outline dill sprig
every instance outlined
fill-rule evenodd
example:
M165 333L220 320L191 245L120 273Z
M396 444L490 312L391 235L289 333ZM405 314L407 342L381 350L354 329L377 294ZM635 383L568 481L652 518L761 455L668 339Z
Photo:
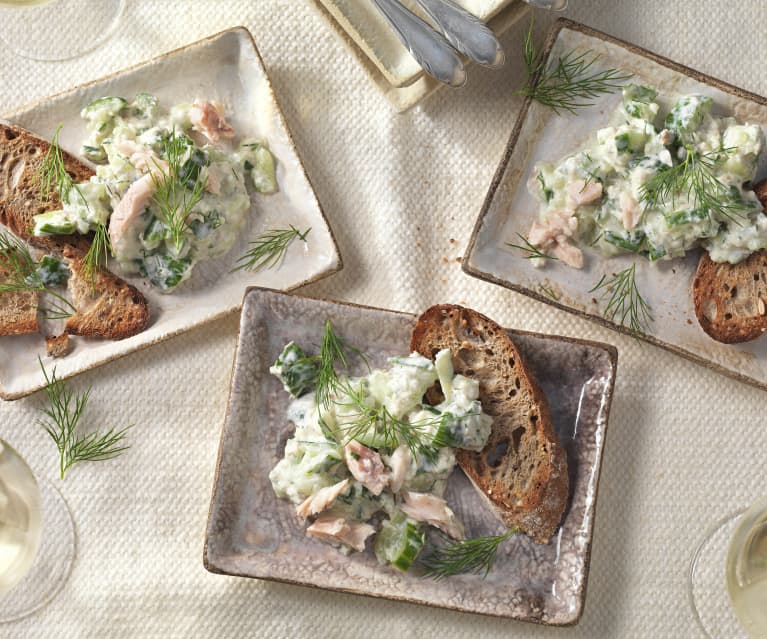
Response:
M342 380L340 384L339 393L340 398L334 403L344 410L343 423L336 429L343 437L344 443L369 437L379 442L378 448L394 449L405 443L414 459L419 453L429 458L435 458L439 448L450 444L446 441L438 441L439 437L433 438L432 433L439 435L440 429L448 418L448 414L435 414L432 419L411 423L393 415L385 405L371 406L366 402L367 395L361 385L356 386L347 380Z
M517 526L508 530L505 534L497 536L486 536L454 542L435 547L429 555L418 561L425 569L424 575L439 580L452 576L465 573L482 574L483 578L487 576L494 562L500 545L519 531Z
M319 363L316 386L316 397L318 407L329 409L332 396L338 392L341 383L336 370L337 364L345 369L349 368L349 354L353 353L361 357L369 368L367 357L358 349L348 344L336 334L331 321L327 320L325 324L318 357Z
M115 458L130 447L123 443L125 435L130 427L118 431L113 428L103 433L95 432L80 435L76 430L89 400L92 388L81 394L76 393L67 386L63 380L57 378L55 366L49 376L40 358L38 358L46 383L45 391L49 401L49 407L40 410L49 420L38 420L57 445L60 458L59 463L60 479L64 479L66 471L75 464L86 461L103 461Z
M280 263L289 245L297 238L307 244L307 235L311 231L311 227L302 232L290 224L290 229L270 229L259 235L250 245L250 249L236 261L238 265L234 270L243 270L258 271L264 268L271 268Z
M559 259L555 257L542 252L539 248L530 243L529 239L517 232L516 234L523 243L522 245L506 242L507 245L523 252L525 259L547 259L555 260Z
M71 203L71 198L74 192L86 208L90 210L90 205L78 185L73 180L66 169L63 151L59 143L59 138L63 125L59 124L54 135L44 158L36 175L39 190L43 201L48 201L54 192L58 194L62 203ZM93 240L83 260L85 275L90 278L92 289L95 284L95 279L100 265L106 265L111 247L105 224L100 222L95 230Z
M95 287L95 282L97 274L101 267L106 268L109 256L112 251L111 243L106 224L102 223L98 223L93 236L92 242L86 254L83 259L83 266L85 275L90 279L92 288Z
M685 197L692 202L694 207L717 214L737 224L751 207L747 202L733 198L729 188L716 177L715 169L722 159L737 149L732 147L706 153L700 153L691 145L686 145L684 157L680 163L658 172L640 187L640 200L644 205L645 209L658 207L669 202L673 207L678 198Z
M0 293L12 293L34 291L50 295L54 300L49 307L37 306L44 318L51 320L65 319L71 316L76 310L75 306L64 296L58 293L48 286L38 270L40 263L34 259L26 244L21 240L5 233L0 232L0 269L5 272L0 280Z
M653 320L650 307L642 296L636 283L635 264L613 275L608 279L605 274L589 292L602 291L602 299L607 299L607 304L603 312L604 317L613 321L619 320L620 324L626 326L633 332L637 333L645 331Z
M557 61L547 65L541 54L537 52L533 40L533 23L532 19L525 38L524 51L524 59L526 68L527 82L517 93L527 96L559 113L560 110L575 113L577 109L594 105L594 99L600 95L612 93L620 89L633 74L612 68L601 70L594 68L600 56L589 50L579 53L572 50L559 57Z
M188 225L188 219L194 208L201 200L208 181L202 177L203 173L199 166L194 176L194 181L190 184L191 180L189 175L185 175L184 169L187 153L190 148L186 135L178 136L173 128L168 135L162 138L161 144L167 165L167 169L155 160L155 171L148 172L154 182L155 190L152 198L161 213L163 223L168 227L172 243L176 253L180 253L183 246Z

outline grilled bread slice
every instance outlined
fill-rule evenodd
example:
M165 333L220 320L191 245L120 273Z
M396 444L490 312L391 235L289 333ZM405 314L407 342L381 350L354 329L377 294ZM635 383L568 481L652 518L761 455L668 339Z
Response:
M456 454L458 464L506 525L510 527L517 526L537 543L546 544L557 531L568 502L569 488L566 452L560 444L554 429L547 401L538 384L529 373L519 352L505 331L494 322L478 312L457 305L438 305L427 310L418 320L411 339L411 349L431 359L442 349L450 349L455 372L478 380L482 410L493 418L492 433L482 452L458 450Z
M767 331L767 249L754 253L738 264L714 263L705 251L701 258L693 282L693 298L695 314L703 330L712 338L722 343L738 343L756 339ZM767 179L757 184L753 189L763 205L767 209Z
M38 332L39 328L37 309L39 295L37 291L16 291L0 293L0 336L29 334ZM1 259L0 262L0 283L7 279L9 272Z
M105 269L100 269L93 282L85 275L83 260L91 241L83 236L33 237L34 215L61 208L60 198L53 192L47 200L40 193L37 176L50 143L21 128L0 122L0 223L35 247L65 260L72 271L69 286L77 312L66 321L66 331L71 334L98 338L121 339L137 334L145 329L150 319L149 307L143 295L134 287ZM12 305L3 296L0 300L0 325L8 325L8 331L32 332L27 318L15 320L11 315ZM63 152L65 167L75 183L86 181L93 175L93 171L74 157Z

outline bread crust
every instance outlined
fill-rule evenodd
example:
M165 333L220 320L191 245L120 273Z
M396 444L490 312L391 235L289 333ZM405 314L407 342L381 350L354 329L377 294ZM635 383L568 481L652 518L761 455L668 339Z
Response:
M37 174L50 147L48 142L19 127L0 122L0 222L16 235L38 249L66 260L72 272L69 287L77 311L66 321L65 332L74 335L111 339L123 339L141 332L148 326L150 318L148 303L140 291L106 269L99 269L93 282L85 273L83 259L91 243L89 238L78 235L47 237L32 236L35 215L62 208L59 196L54 192L45 200L39 190ZM89 167L70 154L63 152L65 168L75 183L87 181L94 173ZM31 323L19 320L18 325L4 328L18 332L35 332L39 329L35 319L35 328L31 331Z
M736 264L713 262L706 251L701 256L692 285L694 311L701 328L716 341L730 344L755 340L767 331L767 249L752 254L744 260ZM754 191L764 207L767 208L767 179L754 186Z
M537 543L547 543L556 532L568 503L569 487L566 452L558 440L545 395L527 368L516 346L500 326L480 313L457 305L438 305L427 310L418 320L411 339L411 349L431 359L444 347L451 350L455 372L476 379L480 387L480 400L484 412L493 417L493 427L489 440L481 452L458 450L455 455L461 468L507 526L517 526Z

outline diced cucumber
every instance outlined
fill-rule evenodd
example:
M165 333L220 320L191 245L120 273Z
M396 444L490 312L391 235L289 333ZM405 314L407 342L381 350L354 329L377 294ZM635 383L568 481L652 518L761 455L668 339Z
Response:
M152 118L156 113L159 102L158 98L151 94L144 92L136 94L133 102L132 109L134 116L144 119Z
M153 250L159 247L161 243L169 237L169 230L167 226L155 216L152 216L151 219L142 233L140 239L145 248L149 250Z
M210 211L202 215L202 219L197 219L190 221L189 225L197 239L205 239L216 229L220 227L225 221L217 211Z
M44 255L40 261L34 275L32 277L47 287L65 286L72 272L60 261L48 255Z
M62 211L51 211L34 216L35 225L34 226L34 235L68 235L76 232L76 222L65 218Z
M665 257L667 253L665 249L661 248L657 248L651 245L650 244L647 256L649 261L653 262Z
M164 254L144 255L139 261L139 272L145 277L154 285L164 292L169 291L177 286L190 275L193 265L192 260L188 258L175 259L169 255Z
M291 341L284 348L269 371L279 378L291 396L298 398L310 390L316 383L319 367L317 358L307 357L302 349L298 345Z
M81 116L85 119L91 121L102 121L110 119L118 115L127 105L127 101L120 97L114 97L108 96L97 99L85 106L81 112Z
M209 165L208 155L202 150L195 148L191 153L189 157L180 168L178 172L178 178L185 187L189 189L193 189L199 177L201 168Z
M82 149L82 153L85 158L93 162L102 162L107 159L107 155L103 147L104 146L95 146L83 145Z
M624 102L633 101L645 103L653 102L657 96L657 91L652 87L635 84L627 84L622 90Z
M710 210L707 208L695 207L697 208L675 211L665 216L667 226L670 228L678 228L684 225L705 220L710 216Z
M629 231L625 235L616 233L609 231L604 232L603 237L605 241L617 247L629 252L638 252L642 249L646 236L643 230L633 232Z
M244 161L244 168L249 171L256 191L263 194L270 194L276 192L277 186L275 160L273 154L263 145L259 143L254 143L249 146L249 160ZM252 165L249 170L246 165Z
M665 122L666 127L675 133L681 140L690 140L692 135L700 126L705 116L710 113L713 103L710 97L699 95L689 95L681 98L674 106L667 116Z
M400 510L392 519L384 521L376 538L374 549L375 554L379 562L383 564L389 563L400 570L405 571L411 566L425 545L426 536L421 527L418 523L406 517Z
M626 131L615 136L615 142L616 148L619 153L630 153L632 154L641 153L644 149L647 138L646 134L640 131L630 130L631 131Z

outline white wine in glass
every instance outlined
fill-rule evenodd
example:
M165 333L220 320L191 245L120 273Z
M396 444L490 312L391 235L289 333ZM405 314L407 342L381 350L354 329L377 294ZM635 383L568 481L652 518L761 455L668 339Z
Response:
M755 504L741 515L728 549L726 574L728 591L735 613L743 627L754 637L767 638L767 498Z
M20 455L4 441L0 439L0 623L14 621L29 615L46 605L59 591L69 576L75 552L75 532L69 509L58 491L50 482L38 480Z
M767 497L746 508L722 519L709 529L693 555L690 567L688 592L695 620L708 637L734 639L746 638L755 639L767 639Z
M4 49L22 57L46 61L70 59L86 53L100 46L112 35L124 9L126 0L0 0L0 55Z

